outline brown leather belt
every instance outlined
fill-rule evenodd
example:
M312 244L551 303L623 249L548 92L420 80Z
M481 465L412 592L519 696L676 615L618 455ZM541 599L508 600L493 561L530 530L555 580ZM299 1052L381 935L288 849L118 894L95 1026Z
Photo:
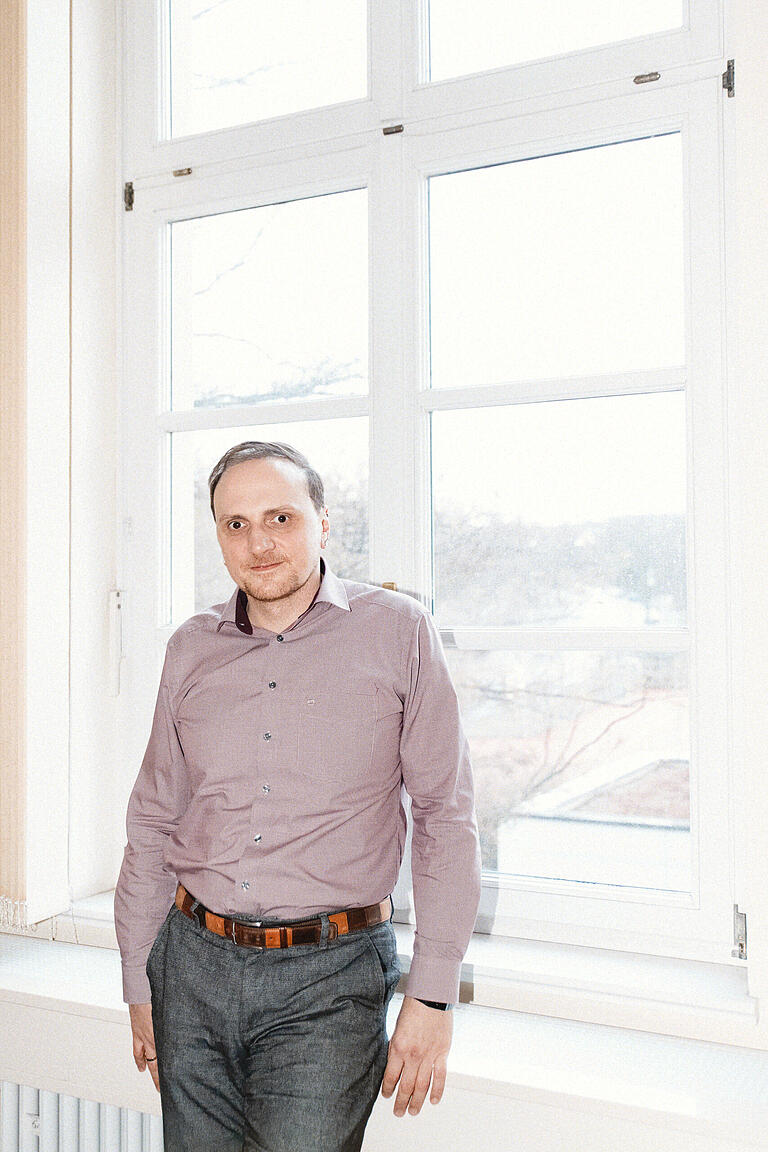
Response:
M174 903L185 915L217 934L245 946L268 948L282 948L304 944L320 944L323 924L319 916L300 922L263 926L250 922L239 921L213 913L198 902L179 882ZM374 926L390 918L391 904L388 898L382 902L362 908L352 908L330 914L328 939L332 940L342 935L364 928Z

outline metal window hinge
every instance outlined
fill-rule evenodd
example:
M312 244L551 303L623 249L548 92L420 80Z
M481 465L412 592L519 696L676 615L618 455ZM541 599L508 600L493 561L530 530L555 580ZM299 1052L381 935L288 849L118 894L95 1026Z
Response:
M123 194L124 210L127 211L132 211L134 206L134 187L133 182L125 182Z
M731 956L742 959L747 959L747 932L746 913L739 912L738 905L734 903L734 946Z
M722 86L727 92L729 98L735 96L735 64L734 59L727 60L727 69L722 75Z
M120 683L121 663L123 651L122 615L123 595L120 589L111 589L108 595L108 634L109 656L109 690L111 695L117 697L120 693Z
M387 126L382 129L384 135L395 134L404 132L404 124L398 124L394 125Z

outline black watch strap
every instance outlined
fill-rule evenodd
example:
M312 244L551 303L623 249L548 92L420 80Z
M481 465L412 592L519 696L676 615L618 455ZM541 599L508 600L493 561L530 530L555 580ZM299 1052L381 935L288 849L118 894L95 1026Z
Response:
M419 998L415 998L421 1003L431 1008L442 1011L450 1010L454 1006L450 1003L430 1001Z

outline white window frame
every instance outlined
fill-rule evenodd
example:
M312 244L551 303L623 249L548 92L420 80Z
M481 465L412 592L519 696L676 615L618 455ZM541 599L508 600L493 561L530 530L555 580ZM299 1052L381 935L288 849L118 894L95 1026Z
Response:
M692 897L615 889L549 882L487 879L479 928L513 936L729 963L733 881L730 800L729 692L722 681L730 659L727 601L727 536L724 438L721 112L719 5L713 0L693 4L685 30L429 86L424 84L417 35L421 13L414 0L394 4L370 0L370 54L372 83L368 99L181 140L160 139L161 104L147 97L163 41L154 0L142 0L131 7L126 29L125 178L134 182L135 210L124 218L124 377L121 434L121 586L125 588L125 649L121 745L135 766L143 750L155 691L158 648L169 634L166 588L167 470L162 441L168 431L369 413L371 436L370 534L372 578L428 595L428 416L433 409L687 387L689 475L688 601L691 621L706 616L708 628L694 630L690 648L694 755L707 788L692 800L701 849ZM667 131L681 131L687 161L688 367L602 378L439 391L426 389L424 192L429 175ZM163 381L168 357L164 333L167 227L171 220L366 186L370 200L371 397L243 406L195 413L168 413L149 381ZM531 647L537 636L527 629L458 635L460 644ZM620 634L625 646L684 650L689 640L680 632ZM616 636L562 632L556 647L616 646ZM633 73L669 69L655 85L633 86ZM383 137L382 124L403 122L405 132ZM191 176L175 180L171 171L191 166ZM402 48L406 62L402 74L393 64Z
M593 103L580 112L576 131L570 110L560 110L426 135L410 134L404 142L405 179L409 184L411 239L406 244L411 263L402 283L411 287L404 312L410 319L411 363L418 366L417 403L425 422L433 410L686 388L689 523L687 565L689 620L707 619L708 631L691 627L690 660L692 759L708 783L703 793L692 792L692 840L700 845L692 896L606 886L497 877L486 879L479 923L509 935L594 944L593 930L619 948L656 952L660 935L673 954L713 960L730 955L732 899L728 827L721 814L728 811L729 719L721 675L729 660L726 554L723 347L724 305L721 260L722 210L719 116L722 93L719 78L659 91L643 102L643 118L636 117L632 95ZM669 131L681 132L685 160L686 238L686 309L688 366L608 376L436 390L428 389L425 337L427 303L424 252L426 182L431 175ZM520 629L454 629L449 640L463 648L561 649L623 647L634 650L687 651L690 643L687 629L632 633L614 629L561 631ZM416 474L422 490L411 497L417 505L427 503L426 427L415 440L423 448ZM428 555L427 518L422 516L414 554L425 562ZM416 588L429 587L427 571L408 573Z

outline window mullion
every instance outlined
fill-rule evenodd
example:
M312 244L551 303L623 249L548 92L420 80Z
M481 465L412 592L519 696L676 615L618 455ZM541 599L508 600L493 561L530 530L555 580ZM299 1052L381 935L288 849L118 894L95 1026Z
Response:
M403 95L403 10L406 5L404 0L394 3L390 0L368 0L369 32L368 48L369 92L375 114L383 124L398 122L402 119Z
M413 562L416 536L415 515L415 452L412 405L408 398L409 354L405 337L407 310L404 288L406 273L404 236L403 153L402 135L381 136L369 192L370 199L369 238L371 329L370 344L371 368L370 413L371 579L376 582L392 581L401 589L417 590Z
M535 381L514 381L495 384L475 385L462 388L434 388L420 394L420 404L427 411L449 410L521 403L538 403L553 400L613 396L677 390L685 388L687 372L684 367L670 368L620 372L588 377L573 377Z
M160 432L175 432L256 425L266 425L291 421L339 419L367 415L368 406L365 396L319 398L303 401L266 402L262 404L245 404L162 412L158 420L158 427Z

